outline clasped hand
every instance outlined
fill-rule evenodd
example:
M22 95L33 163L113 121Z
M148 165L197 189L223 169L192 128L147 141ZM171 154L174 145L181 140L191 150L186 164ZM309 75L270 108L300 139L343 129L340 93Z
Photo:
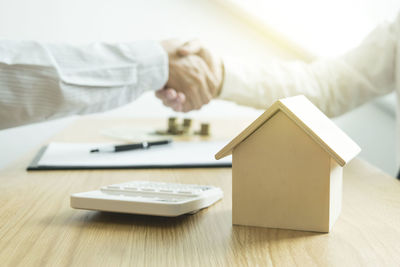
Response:
M196 40L187 42L182 42L178 40L161 41L161 44L168 54L169 60L169 78L167 83L163 89L156 91L156 96L161 99L164 105L171 107L174 111L187 112L193 110L199 109L204 105L210 102L210 100L216 97L221 89L223 80L223 65L221 59L216 57L207 49L202 46L200 42Z

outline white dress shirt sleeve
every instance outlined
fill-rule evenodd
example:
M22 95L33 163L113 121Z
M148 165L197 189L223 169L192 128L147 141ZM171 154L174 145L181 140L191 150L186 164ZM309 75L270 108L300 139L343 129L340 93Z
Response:
M145 41L117 44L95 43L87 45L47 44L31 41L0 41L0 129L72 114L81 114L105 111L129 103L145 91L161 89L168 80L168 56L162 47L156 41Z
M309 64L298 62L272 62L259 66L242 66L225 62L225 79L220 98L233 101L239 104L247 105L262 109L266 109L277 99L290 96L302 94L306 96L328 116L337 116L377 96L389 93L395 89L396 59L400 33L400 15L396 22L379 26L364 40L360 46L350 51L338 59L321 59Z

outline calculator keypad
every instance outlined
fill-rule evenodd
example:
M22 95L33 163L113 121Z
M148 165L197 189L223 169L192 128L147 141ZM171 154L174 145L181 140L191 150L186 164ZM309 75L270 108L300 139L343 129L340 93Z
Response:
M197 185L143 181L134 181L129 183L114 184L102 187L100 190L79 193L71 195L71 207L80 209L84 209L126 213L163 216L178 216L187 213L191 214L211 205L223 197L223 191L218 187L203 185Z
M168 183L155 182L141 181L135 181L133 182L118 184L109 185L101 188L101 192L107 194L123 196L131 198L135 198L136 200L145 199L146 201L150 200L160 202L169 202L171 203L183 201L193 198L201 196L207 190L212 188L208 186L196 185L191 185Z

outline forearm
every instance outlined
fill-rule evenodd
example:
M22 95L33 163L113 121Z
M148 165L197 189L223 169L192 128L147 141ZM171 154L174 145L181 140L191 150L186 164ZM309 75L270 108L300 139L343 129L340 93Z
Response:
M227 83L224 86L220 96L223 99L233 101L239 104L246 105L261 109L266 109L276 100L282 98L295 95L305 95L327 115L332 117L337 116L363 103L376 96L389 92L389 88L386 90L376 88L352 69L344 63L338 60L331 60L329 61L319 61L310 65L299 62L293 63L275 62L259 68L250 68L239 70L225 74Z
M34 42L22 42L0 41L0 128L12 127L26 123L40 121L72 114L80 114L104 111L113 108L129 103L136 98L143 92L149 90L156 90L162 88L168 79L168 58L163 49L155 42L138 42L130 44L94 44L82 46L78 46L55 44L45 44Z

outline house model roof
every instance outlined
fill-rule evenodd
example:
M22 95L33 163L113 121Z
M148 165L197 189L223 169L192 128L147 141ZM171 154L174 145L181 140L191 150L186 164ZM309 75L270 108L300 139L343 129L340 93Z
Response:
M279 111L283 112L295 123L302 129L317 143L334 159L336 160L339 165L343 166L356 156L361 150L359 146L351 139L324 114L304 96L300 95L283 99L277 101L243 131L215 155L215 159L220 159L231 154L234 148L253 133Z

